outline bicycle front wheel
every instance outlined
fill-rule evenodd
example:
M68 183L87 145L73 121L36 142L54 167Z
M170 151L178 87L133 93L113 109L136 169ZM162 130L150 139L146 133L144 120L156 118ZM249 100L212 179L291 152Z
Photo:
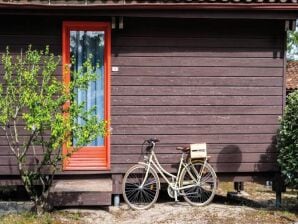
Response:
M137 210L146 209L150 208L156 201L159 195L160 185L159 178L156 172L151 168L148 171L148 166L140 164L138 164L131 167L126 173L123 179L122 188L123 193L123 197L126 203L132 208ZM146 176L147 170L148 172L147 178Z
M180 183L180 187L186 187L181 190L183 196L185 200L190 204L194 206L204 206L210 203L213 199L216 191L217 183L217 179L216 174L212 167L207 163L204 166L204 162L199 161L192 163L182 170L181 174Z

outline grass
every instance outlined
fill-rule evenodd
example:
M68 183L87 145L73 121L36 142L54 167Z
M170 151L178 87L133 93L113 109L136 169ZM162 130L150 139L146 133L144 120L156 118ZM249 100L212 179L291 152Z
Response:
M36 214L29 212L25 212L27 213L15 214L11 214L0 216L0 223L3 224L79 224L83 223L79 220L81 219L81 215L82 214L78 213L58 212L48 213L38 216Z
M2 224L50 224L54 223L54 220L51 214L45 214L40 217L37 217L35 214L31 213L27 212L29 213L15 214L11 214L3 216L0 219Z
M250 220L249 223L254 220L258 221L262 220L262 223L293 223L298 222L298 190L292 189L287 189L287 191L282 194L282 207L278 209L275 206L275 192L263 185L248 182L244 184L244 191L249 194L243 200L243 202L241 198L235 202L243 205L254 208L258 208L256 212L249 213L245 215L245 220ZM218 192L222 195L226 194L226 192L231 192L235 191L233 187L233 183L229 182L220 183ZM250 218L254 216L254 219Z

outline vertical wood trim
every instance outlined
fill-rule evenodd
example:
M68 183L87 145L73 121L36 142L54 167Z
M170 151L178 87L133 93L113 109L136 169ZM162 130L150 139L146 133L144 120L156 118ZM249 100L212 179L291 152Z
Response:
M110 85L111 63L111 28L110 23L106 22L86 22L68 21L64 21L62 27L62 60L63 64L62 67L63 81L67 86L70 81L70 70L67 66L70 62L70 40L69 42L71 29L85 30L90 31L104 31L104 59L105 75L104 79L105 84L104 88L105 88L104 115L104 119L108 121L108 131L109 129L111 112L110 111L110 99L111 89ZM104 160L102 163L98 160L98 166L92 165L84 167L85 166L80 166L82 162L74 163L80 167L69 167L68 162L69 158L64 159L63 164L63 170L110 170L110 136L108 135L104 137L104 147L82 147L78 153L82 156L88 153L90 158L90 153L89 149L101 149L105 150L104 155L99 151L95 156L95 158L104 156ZM63 154L66 155L69 149L67 147L65 143L63 146ZM64 105L69 107L69 101ZM66 113L65 116L69 116Z
M284 22L285 29L283 31L283 35L282 40L283 38L283 44L282 48L283 52L283 78L282 95L282 115L284 115L284 111L286 106L286 76L287 58L287 34L286 25L287 21Z

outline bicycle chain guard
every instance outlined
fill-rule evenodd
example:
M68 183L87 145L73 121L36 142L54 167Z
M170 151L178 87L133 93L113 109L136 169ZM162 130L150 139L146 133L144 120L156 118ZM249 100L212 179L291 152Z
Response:
M175 196L173 188L169 185L168 184L167 192L169 196L169 197L174 198L175 198Z

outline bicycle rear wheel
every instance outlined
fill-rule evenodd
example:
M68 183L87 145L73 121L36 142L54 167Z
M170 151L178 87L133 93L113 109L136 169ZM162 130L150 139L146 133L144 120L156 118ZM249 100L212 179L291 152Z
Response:
M159 195L160 185L159 178L156 172L151 168L149 169L147 178L145 180L147 169L148 171L148 166L140 164L138 164L131 167L126 173L123 179L122 187L123 195L125 202L132 208L137 210L146 209L150 208L156 201ZM144 182L143 186L140 185Z
M198 162L191 163L185 168L182 171L180 181L180 187L185 187L188 185L194 185L194 186L181 190L183 196L185 200L190 204L194 206L204 206L210 203L213 199L216 191L217 183L217 179L216 174L212 167L207 163L204 166L204 162L196 161ZM202 176L199 178L199 174Z

